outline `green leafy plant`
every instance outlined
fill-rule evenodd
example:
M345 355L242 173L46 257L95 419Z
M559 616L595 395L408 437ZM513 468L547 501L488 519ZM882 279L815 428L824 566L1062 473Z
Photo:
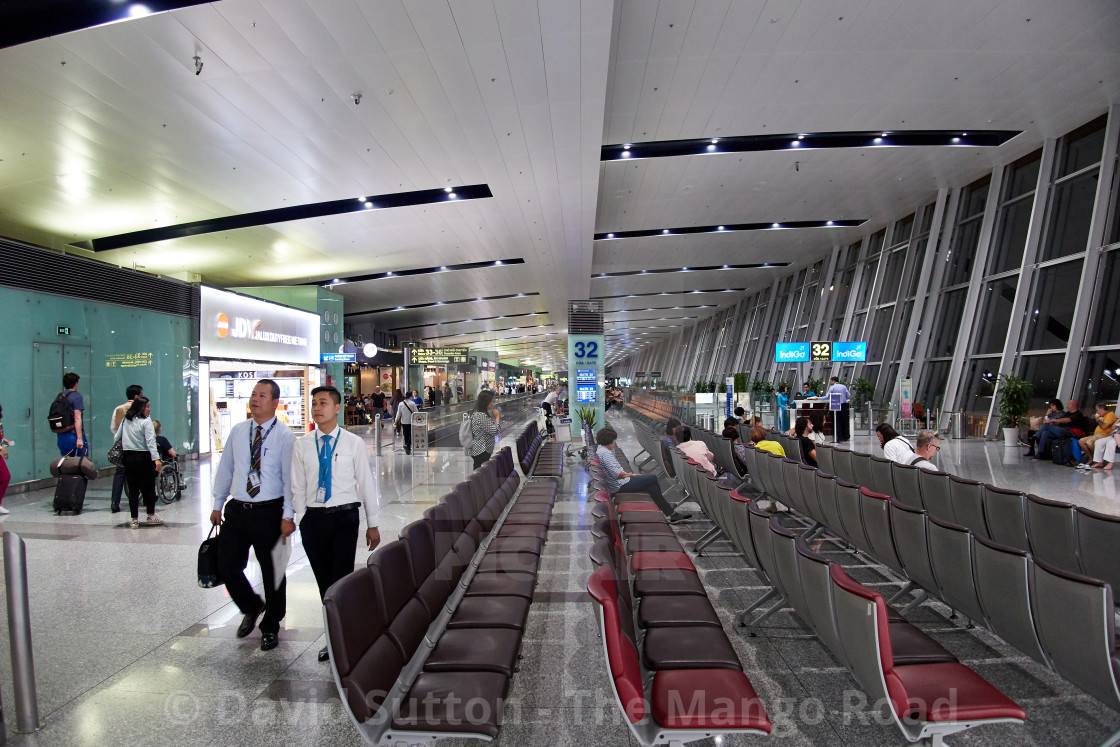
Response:
M744 393L748 391L748 380L746 372L739 372L734 374L734 391L737 393Z
M998 404L1001 426L1005 428L1018 428L1021 420L1028 412L1030 401L1033 395L1033 383L1012 374L1001 374L998 379L999 400Z
M711 382L704 380L696 380L694 387L694 391L697 393L710 393L714 391L714 388Z
M819 378L809 378L807 381L811 390L818 396L823 396L826 386L824 380Z
M852 406L858 410L862 409L865 404L873 399L875 392L874 384L869 380L861 377L852 382L850 389L853 401Z
M768 397L773 395L776 390L775 385L772 383L762 379L759 379L754 381L751 387L751 392L757 397Z
M575 408L575 413L580 423L581 431L586 423L592 431L596 431L597 421L597 414L594 407L588 406L583 406Z

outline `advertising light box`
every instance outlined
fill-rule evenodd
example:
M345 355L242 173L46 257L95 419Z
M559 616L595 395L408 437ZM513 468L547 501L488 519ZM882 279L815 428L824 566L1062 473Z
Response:
M810 342L794 342L792 343L776 343L775 356L775 361L779 363L798 363L809 362L810 358Z
M199 353L200 357L320 365L320 321L317 314L298 310L242 295L202 286L200 290Z

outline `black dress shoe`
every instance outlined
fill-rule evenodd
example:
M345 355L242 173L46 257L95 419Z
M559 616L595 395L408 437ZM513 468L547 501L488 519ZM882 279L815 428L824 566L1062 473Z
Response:
M276 648L279 642L277 634L271 633L262 634L260 649L263 651L267 651Z
M329 660L328 648L324 646L318 653L318 662L325 662Z
M243 638L249 635L253 630L256 624L257 619L263 612L266 604L262 603L257 611L244 615L243 619L237 630L236 634L238 638Z
M121 508L119 503L115 504L111 504L111 513L117 513L121 511Z

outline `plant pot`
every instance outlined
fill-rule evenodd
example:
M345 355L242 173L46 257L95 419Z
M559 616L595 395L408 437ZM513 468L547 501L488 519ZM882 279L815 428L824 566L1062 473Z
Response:
M1005 427L1001 430L1003 431L1004 441L1006 447L1014 447L1018 446L1019 434L1019 428L1009 428Z

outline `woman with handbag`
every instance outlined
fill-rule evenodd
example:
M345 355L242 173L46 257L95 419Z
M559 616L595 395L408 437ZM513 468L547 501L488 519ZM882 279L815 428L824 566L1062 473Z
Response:
M145 525L161 525L165 522L154 514L157 497L155 487L156 474L162 467L157 445L154 426L150 418L150 402L145 396L138 396L133 401L121 423L117 436L122 454L122 461L126 474L131 520L128 528L135 529L139 528L138 511L139 496L143 495L147 516Z
M470 414L471 438L465 453L473 458L473 469L477 470L480 466L490 459L494 448L494 437L499 431L498 421L499 415L497 408L491 406L495 396L493 391L485 390L478 395L475 410Z
M2 406L0 406L0 502L1 504L11 480L10 472L6 464L9 455L6 447L14 443L5 438L2 420ZM6 515L10 513L10 510L0 505L0 515Z

